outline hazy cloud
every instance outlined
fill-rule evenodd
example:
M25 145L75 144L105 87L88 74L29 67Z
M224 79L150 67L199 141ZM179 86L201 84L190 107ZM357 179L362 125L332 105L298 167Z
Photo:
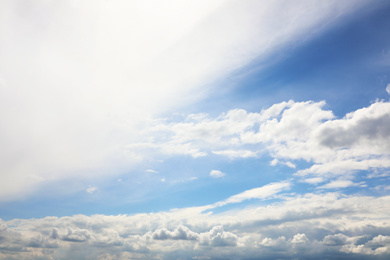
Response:
M218 170L212 170L209 174L211 177L216 178L220 178L226 175L226 174Z

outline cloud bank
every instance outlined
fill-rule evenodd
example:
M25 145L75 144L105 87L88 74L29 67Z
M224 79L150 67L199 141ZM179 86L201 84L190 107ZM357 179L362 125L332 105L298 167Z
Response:
M40 219L0 221L0 237L1 241L0 256L6 259L56 259L60 258L111 259L136 258L141 259L174 259L180 256L181 259L253 259L261 255L263 259L285 258L284 259L340 258L357 259L367 258L374 259L384 259L390 255L390 197L348 196L339 193L307 194L303 196L287 196L280 202L266 206L257 206L216 214L204 212L204 208L185 208L172 211L146 214L107 216L103 215L62 217L48 217Z

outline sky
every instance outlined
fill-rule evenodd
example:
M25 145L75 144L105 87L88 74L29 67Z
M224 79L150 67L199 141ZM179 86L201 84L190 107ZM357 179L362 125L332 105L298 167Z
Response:
M43 0L3 0L0 7L0 259L300 259L389 259L390 252L390 2L383 0L306 0L288 1L282 0L246 1L230 0L168 1L74 0L65 1Z

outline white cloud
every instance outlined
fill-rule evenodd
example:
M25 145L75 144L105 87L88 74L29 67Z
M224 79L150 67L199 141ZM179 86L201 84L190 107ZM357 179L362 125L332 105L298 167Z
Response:
M0 238L2 242L0 249L0 256L4 258L31 259L70 258L123 258L136 257L140 259L152 259L158 257L162 259L175 259L179 257L187 259L250 259L262 255L265 259L286 258L325 258L330 255L334 258L345 257L352 259L360 259L368 255L379 255L384 258L390 256L390 197L348 196L334 193L287 197L275 204L233 210L216 214L204 213L187 209L179 209L174 211L143 214L110 216L102 215L76 215L69 217L48 217L41 219L17 219L6 221L0 220Z
M325 181L325 179L321 177L316 177L312 178L307 178L301 181L303 182L311 184L317 184Z
M283 162L284 161L280 161L277 159L273 159L270 163L271 166L276 166L278 164L283 164L289 167L290 168L296 168L296 165L289 161Z
M0 116L1 155L5 162L1 167L1 172L7 172L0 185L0 198L8 200L27 196L45 182L67 178L88 178L92 176L123 173L147 155L129 150L127 144L134 144L144 137L155 116L192 102L207 94L207 90L203 86L251 62L255 58L265 58L291 43L298 44L332 26L338 19L365 6L371 1L328 1L320 5L310 0L291 3L283 1L251 1L244 4L239 1L216 1L72 1L68 2L44 1L33 1L27 6L17 1L5 1L0 11L0 16L5 18L0 33L7 40L0 43L1 54L0 63L8 71L1 71ZM237 132L247 124L240 119L255 116L238 110L226 115L232 123L232 130L219 128L219 123L203 124L215 133ZM172 155L184 153L194 157L206 156L204 152L192 147L182 147L183 141L164 146L165 152ZM215 136L193 129L184 139L203 135L208 142ZM262 117L277 113L281 106L277 106ZM202 117L192 117L198 121Z
M165 240L169 239L178 240L198 240L199 236L197 233L193 232L189 229L183 225L179 225L174 231L169 231L168 229L164 228L160 228L154 231L151 235L153 239L160 240Z
M296 176L312 179L306 183L324 182L345 175L352 179L355 172L369 170L374 171L390 167L390 144L388 140L390 136L390 102L376 101L368 107L362 108L347 114L344 118L336 119L332 111L323 109L325 102L297 102L289 101L274 105L268 109L264 109L258 113L249 113L244 110L238 109L231 110L213 119L203 115L195 122L160 124L155 128L159 131L165 131L164 143L157 140L156 146L170 147L172 143L179 146L191 147L194 152L207 154L212 153L232 159L242 158L257 157L266 152L274 158L269 165L283 164L291 168L296 168L295 160L304 160L309 163L309 167L297 170ZM329 188L336 183L323 186ZM372 177L380 175L368 174ZM339 183L339 187L347 185ZM184 150L182 154L188 154Z
M365 184L363 183L355 183L349 180L348 180L338 179L340 180L335 180L328 183L317 188L320 189L333 189L344 188L356 186L361 186Z
M226 175L225 173L218 170L212 170L209 174L211 177L216 178L220 178L225 176Z
M212 153L219 155L225 156L231 158L229 159L244 158L257 157L257 153L249 150L222 150L220 151L212 151Z
M386 88L386 92L390 95L390 84L388 84Z
M248 190L236 195L232 196L225 200L220 202L218 202L214 205L218 207L233 203L238 203L246 200L253 199L268 199L277 194L283 191L287 190L291 187L291 183L286 181L283 182L271 183L261 187Z
M153 173L159 173L159 172L151 169L147 169L146 172Z

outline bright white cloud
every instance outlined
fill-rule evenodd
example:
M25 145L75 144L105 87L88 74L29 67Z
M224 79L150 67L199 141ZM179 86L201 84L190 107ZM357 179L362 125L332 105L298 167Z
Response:
M386 92L390 95L390 84L388 84L386 88Z
M209 174L211 177L216 178L220 178L225 176L226 175L225 173L218 170L212 170Z
M297 176L310 179L307 183L315 184L336 178L342 175L347 175L352 178L351 174L357 171L381 169L390 167L390 112L390 102L376 101L368 107L362 108L347 114L344 118L336 119L332 111L323 109L325 102L296 102L290 101L277 104L258 113L249 113L241 109L234 109L213 119L203 114L194 122L159 124L155 129L165 131L164 143L158 141L154 145L164 152L164 147L169 146L174 142L177 146L181 143L199 153L207 154L212 153L232 159L253 157L257 157L265 152L269 153L274 159L269 163L272 165L283 164L291 168L295 168L294 160L304 160L312 164L307 168L297 170ZM346 181L323 186L324 188L331 187L347 187L352 185L352 180L349 186Z
M9 199L23 197L37 189L41 184L64 178L84 178L123 173L144 158L129 145L138 142L156 115L190 103L206 94L206 88L199 88L258 58L265 58L291 43L298 44L330 27L335 20L362 7L371 1L327 1L319 5L315 2L307 0L291 3L283 1L249 1L244 4L239 1L78 1L62 2L41 0L27 3L18 1L3 1L0 12L4 26L0 27L1 40L0 73L0 132L1 144L0 153L5 163L1 164L1 172L5 172L0 185L0 198ZM187 135L181 135L182 141L164 146L165 152L172 154L185 153L194 157L206 156L196 148L183 145L185 139L192 139L191 135L204 136L207 142L216 136L201 132L195 128ZM256 116L237 110L225 116L233 122L232 129L219 129L216 141L221 134L236 132L247 125L241 122L242 117ZM204 123L212 129L218 128L219 123ZM176 132L183 128L177 124Z

